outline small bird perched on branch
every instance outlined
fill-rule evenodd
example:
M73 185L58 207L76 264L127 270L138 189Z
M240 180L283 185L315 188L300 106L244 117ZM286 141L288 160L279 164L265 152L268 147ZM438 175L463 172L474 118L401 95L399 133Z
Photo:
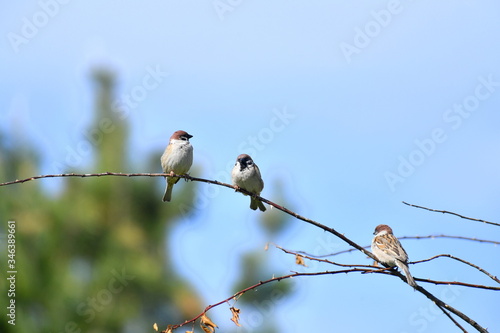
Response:
M371 248L374 255L379 261L391 267L397 266L399 269L403 270L408 283L415 289L417 285L409 271L408 264L408 255L397 238L393 234L392 228L384 224L376 226L374 233L375 236L372 241Z
M264 187L264 183L262 179L260 171L257 165L255 164L250 156L246 154L242 154L237 157L235 165L232 171L232 181L234 185L256 195L260 195L260 194ZM255 211L258 207L262 211L266 211L264 204L259 200L253 196L251 197L250 208Z
M161 165L164 173L183 175L188 173L193 161L193 147L189 141L193 136L182 130L175 131L170 138L169 143L164 152L161 158ZM163 200L165 202L171 201L172 190L174 185L181 179L177 177L166 177L167 184Z

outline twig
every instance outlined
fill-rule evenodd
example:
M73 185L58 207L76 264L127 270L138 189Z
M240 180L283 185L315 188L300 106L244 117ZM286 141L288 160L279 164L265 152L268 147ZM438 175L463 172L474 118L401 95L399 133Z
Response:
M373 269L364 273L379 273L391 275L398 276L397 271L393 270L389 267L385 267L381 269L377 266L370 265L342 264L338 263L325 259L318 258L305 255L298 251L297 252L285 249L277 245L274 245L279 249L288 254L295 255L299 255L307 259L315 261L320 262L331 264L342 267L372 268ZM500 291L500 287L495 287L468 283L464 282L456 281L442 281L413 277L417 281L439 285L454 285L473 288L490 290L495 291ZM489 276L496 281L499 281L490 274L479 267L473 264L467 262L459 258L454 259L461 261L474 267L480 270ZM414 264L429 261L436 258L441 257L448 257L455 258L449 255L443 254L427 259L415 262L410 262L410 264Z
M273 282L278 282L282 280L295 277L308 276L333 275L342 273L349 274L347 273L359 272L363 274L370 273L378 273L395 275L391 272L387 272L388 268L379 268L376 266L368 266L374 269L364 268L353 268L335 271L311 272L294 272L290 274L278 277L274 277L265 281L261 281L240 291L225 299L214 304L207 306L200 314L189 320L187 320L180 324L168 326L173 330L194 322L200 318L213 308L233 300L237 300L242 295L249 291L257 288L265 284ZM416 286L425 295L430 299L444 312L449 311L456 314L457 310L436 298L420 286ZM451 284L467 286L472 286L464 283L456 282L437 281L421 279L415 279L423 282L427 282L437 284L444 284L449 285ZM473 320L472 321L466 321L476 328L479 332L488 332L480 326ZM458 323L447 314L448 317L460 328L465 331ZM463 319L459 314L456 315ZM499 288L493 290L500 290ZM477 287L481 286L473 286Z
M420 286L416 286L418 287L416 289L422 293L428 298L433 301L436 305L449 311L453 313L459 317L473 327L478 331L482 333L488 333L488 331L472 319L466 316L459 311L455 309L449 305L445 303L436 297Z
M351 248L349 249L348 249L340 251L333 253L321 255L314 255L304 251L298 251L298 253L307 255L312 256L317 258L321 258L330 257L346 253L348 253L356 251L358 249ZM368 246L364 246L365 249L369 249L371 247L369 244Z
M483 285L473 284L457 281L443 281L427 279L414 277L415 281L423 282L436 285L452 285L465 287L478 289L482 289L494 291L500 291L500 287L496 287ZM398 275L396 270L392 270L381 269L377 270L368 271L365 273L376 273L396 276L403 279L402 275ZM423 289L420 285L418 287ZM433 297L429 299L434 300ZM376 266L372 266L375 268ZM417 287L417 291L419 291L418 289Z
M220 182L215 180L211 180L189 176L190 175L174 175L163 173L128 173L104 172L103 173L81 174L70 173L68 174L44 175L36 176L24 179L1 183L0 186L3 186L26 182L44 178L69 177L93 177L110 176L133 177L174 177L183 178L187 180L202 182L221 186L229 188L247 195L254 196L261 201L266 203L298 219L313 225L333 234L371 258L377 260L372 253L366 250L334 229L312 220L304 217L288 209L262 197L253 194L241 188L237 188L232 185Z
M468 333L467 330L460 325L451 315L447 310L442 307L438 306L445 315L458 327L463 331L461 332Z
M496 291L500 291L500 287L487 286L485 285L472 284L464 282L456 281L441 281L428 279L418 278L413 278L417 281L424 282L437 285L453 285L472 288L478 289L482 289Z
M314 261L326 263L341 267L348 267L369 268L376 268L377 266L370 265L348 264L342 264L325 259L321 259L317 257L311 256L305 254L300 251L296 251L288 250L276 244L273 244L275 247L288 254L299 255L307 259ZM384 269L390 269L389 267L385 267Z
M307 276L331 275L343 273L361 272L362 273L368 271L368 269L355 268L351 268L351 269L332 271L317 272L309 273L294 272L290 274L278 277L274 277L270 279L264 281L260 281L257 283L244 289L239 291L231 296L221 301L214 304L208 306L199 314L193 318L189 320L187 320L180 324L170 326L172 330L179 328L190 323L193 323L213 308L230 301L238 298L245 293L249 291L257 288L263 285L273 282L278 282L287 279L296 277Z
M367 266L373 269L365 268L356 268L334 271L312 272L294 272L290 274L278 277L274 277L265 281L261 281L240 291L225 299L214 304L207 306L201 313L189 320L187 320L180 324L168 326L173 330L194 322L200 318L213 308L233 300L237 300L242 295L249 291L257 288L265 284L273 282L278 282L282 280L295 277L308 276L333 275L342 273L349 274L347 273L359 272L363 274L370 273L380 273L394 275L386 271L390 268L380 268L376 266ZM454 309L438 299L434 300L432 294L428 293L426 290L419 286L417 287L423 290L424 295L430 295L430 299L434 301L436 304L462 331L467 332L455 320L450 317L446 310L453 312ZM436 281L421 279L415 279L423 282L427 282L437 284L445 284L447 285L452 284L470 286L470 285L457 282ZM485 330L478 330L481 332L488 332ZM293 254L290 250L288 253Z
M472 218L461 215L453 212L441 210L438 210L425 207L412 204L402 201L404 204L409 206L427 210L429 211L449 214L457 216L461 218L470 220L484 223L493 225L500 226L500 224L492 222L479 219Z
M73 173L63 174L45 175L35 176L19 180L12 181L1 183L0 182L0 186L4 186L22 183L35 180L46 178L54 178L75 177L79 177L83 178L88 177L114 176L129 177L159 177L170 176L162 173L128 173L106 172L102 173L79 174Z
M398 237L399 240L414 239L423 239L446 238L453 239L466 240L473 241L483 243L490 243L496 245L500 245L500 241L494 241L468 237L460 236L456 236L446 235L440 234L442 235L437 235L415 236L408 236ZM352 252L358 250L353 248L344 250L333 253L322 255L313 255L309 253L302 251L298 251L298 253L307 255L312 256L318 258L322 258L329 257ZM371 245L366 245L368 246L364 246L365 249L369 249Z
M437 258L444 257L450 258L459 261L472 267L475 268L489 277L496 282L500 284L500 280L495 276L494 276L485 270L478 266L463 259L453 256L449 254L440 254L427 259L417 261L413 262L413 264L427 262Z
M440 234L442 235L436 235L416 236L408 236L398 237L399 240L412 239L423 239L446 238L453 239L466 240L473 241L481 243L489 243L497 245L500 245L500 241L496 241L480 239L471 237L458 236L446 235Z

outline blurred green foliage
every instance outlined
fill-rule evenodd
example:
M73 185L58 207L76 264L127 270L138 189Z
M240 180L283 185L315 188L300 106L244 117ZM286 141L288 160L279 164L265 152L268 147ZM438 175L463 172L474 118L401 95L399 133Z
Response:
M173 227L181 212L174 202L165 205L161 200L162 189L157 188L158 178L140 177L130 178L101 177L84 179L74 178L64 179L62 190L56 196L45 193L41 184L52 179L0 187L1 250L3 275L6 270L5 234L8 220L16 220L16 326L8 325L4 313L0 322L0 332L144 332L151 331L153 322L157 322L161 331L168 324L179 323L200 313L205 306L188 283L178 276L167 255L169 230ZM94 170L80 170L68 168L64 172L133 172L126 153L128 136L127 123L112 109L114 81L114 75L107 70L96 70L93 75L96 91L96 110L93 131ZM0 139L0 176L2 181L24 178L38 174L39 162L34 149L25 144L10 146ZM249 252L243 259L245 270L237 287L242 288L257 282L266 272L265 256ZM283 216L271 211L262 221L268 234L274 235L283 229ZM185 207L192 207L193 199L184 185L176 189L177 202L183 202ZM270 292L264 292L242 297L239 301L258 306L258 301L265 302ZM158 172L160 151L157 156L152 156L143 168L151 172ZM0 306L5 310L8 304L6 278L0 282L1 291ZM272 321L268 321L255 331L274 332ZM277 286L270 285L265 289L279 288L282 297L287 291L286 283L282 282ZM100 131L104 124L106 131Z

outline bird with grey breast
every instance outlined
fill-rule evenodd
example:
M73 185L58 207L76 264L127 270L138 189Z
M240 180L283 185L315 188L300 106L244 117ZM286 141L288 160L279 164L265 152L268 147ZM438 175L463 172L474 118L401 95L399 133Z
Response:
M161 165L164 173L172 175L185 175L189 171L193 161L193 147L188 139L194 137L183 130L175 131L170 138L169 143L161 157ZM179 181L180 177L166 177L167 184L163 199L164 202L169 202L171 199L173 186Z
M246 154L242 154L237 157L235 165L232 170L232 181L234 186L245 190L255 195L260 195L264 187L264 183L259 169L250 156ZM263 213L267 209L261 201L253 196L251 196L250 207L253 211L259 208Z

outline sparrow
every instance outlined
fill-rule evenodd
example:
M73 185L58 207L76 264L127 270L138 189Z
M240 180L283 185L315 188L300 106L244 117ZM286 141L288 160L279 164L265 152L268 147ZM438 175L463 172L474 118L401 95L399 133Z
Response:
M246 154L242 154L237 157L235 165L232 170L232 181L234 186L241 188L247 191L259 196L264 187L264 183L261 177L260 171L257 165L255 164L250 156ZM259 200L252 196L251 198L250 207L252 210L256 210L258 207L262 212L266 211L264 204Z
M179 130L174 132L170 138L169 143L161 157L161 165L164 173L183 175L188 173L193 161L193 148L189 140L193 136L182 130ZM180 177L166 177L167 184L163 200L165 202L171 201L171 197L173 186L179 181Z
M409 271L408 264L408 256L398 239L394 236L391 228L387 225L381 224L376 227L374 233L375 236L372 241L371 248L374 255L379 261L391 267L396 266L403 271L406 277L408 284L415 288L417 285Z

